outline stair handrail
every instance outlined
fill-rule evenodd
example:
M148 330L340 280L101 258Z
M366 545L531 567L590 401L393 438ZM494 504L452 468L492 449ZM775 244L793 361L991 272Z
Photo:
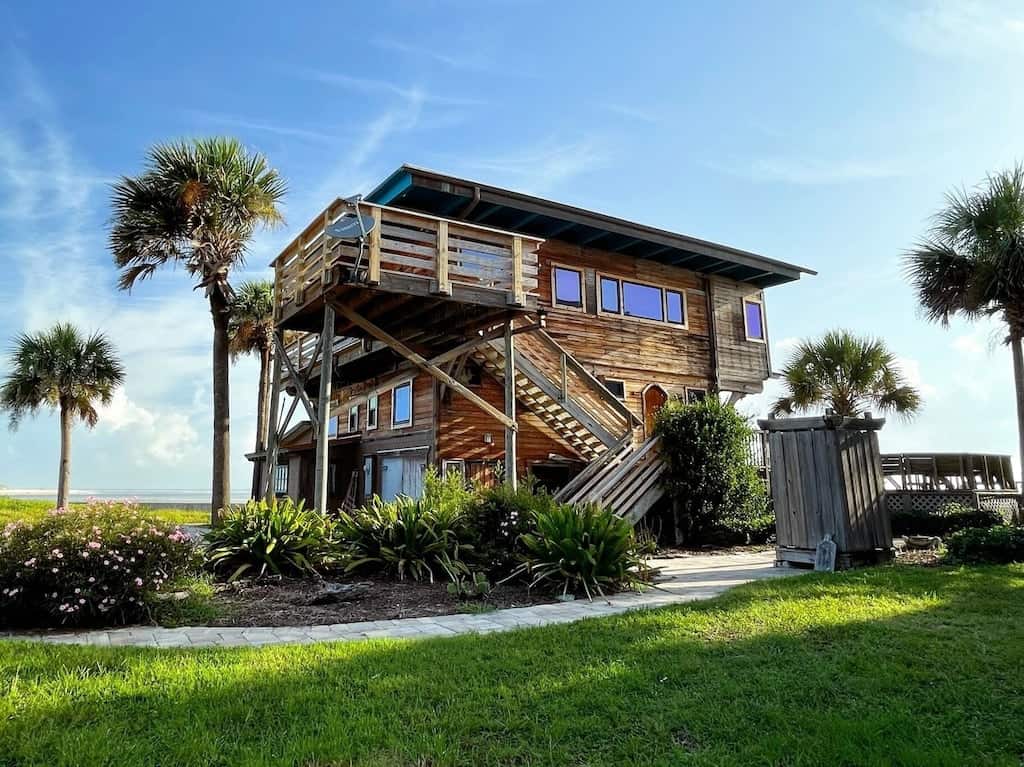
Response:
M588 482L616 457L621 455L623 450L632 440L632 431L630 431L615 445L607 449L596 459L589 462L580 473L575 476L564 486L555 493L554 497L555 501L562 501L574 495L577 490Z

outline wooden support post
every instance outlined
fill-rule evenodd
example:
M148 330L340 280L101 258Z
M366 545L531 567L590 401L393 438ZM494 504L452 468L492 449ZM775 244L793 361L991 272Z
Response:
M517 486L517 455L516 404L516 386L515 341L513 333L512 320L506 323L504 344L505 348L505 415L512 424L506 426L505 435L505 461L506 481L514 490Z
M436 292L441 295L450 296L452 291L448 268L449 251L448 244L448 221L442 220L437 222L436 276L437 280Z
M270 504L276 495L274 485L279 441L278 426L278 413L281 389L282 367L282 358L286 353L283 345L279 343L279 337L275 333L274 340L273 369L268 421L268 440L264 455L264 473L260 487L260 495Z
M329 281L330 268L329 259L330 247L328 241L327 229L331 224L330 205L323 213L323 231L321 235L321 286L323 287L327 285Z
M567 355L564 351L560 356L561 378L560 398L563 402L567 399L568 395L567 364Z
M510 419L503 413L453 378L435 364L425 358L345 304L331 300L330 304L336 311L369 334L389 347L417 367L423 370L452 389L509 428L516 428L514 419Z
M380 285L381 259L381 209L374 205L371 209L371 215L375 223L373 228L369 235L369 260L367 276L367 283L370 285Z
M330 415L333 361L331 357L333 346L335 319L335 311L328 303L324 308L323 327L321 337L321 363L316 440L315 485L314 493L316 511L321 514L326 514L327 504L328 478L329 422Z
M523 261L522 238L517 236L513 238L512 251L512 274L511 289L508 296L508 304L515 306L523 306L525 302L525 296L523 282Z

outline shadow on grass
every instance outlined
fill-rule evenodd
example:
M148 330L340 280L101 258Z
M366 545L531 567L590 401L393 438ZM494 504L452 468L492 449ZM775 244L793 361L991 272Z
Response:
M837 575L778 580L745 586L711 602L506 634L404 643L376 642L246 650L151 651L15 644L0 646L0 679L8 691L0 701L0 764L62 765L595 764L1014 764L1024 750L1024 567L934 571L891 567Z

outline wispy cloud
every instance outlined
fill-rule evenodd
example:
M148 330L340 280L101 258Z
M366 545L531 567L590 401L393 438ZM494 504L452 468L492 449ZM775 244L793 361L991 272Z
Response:
M485 174L496 183L509 185L527 192L546 193L571 179L606 166L611 162L608 148L603 141L595 137L586 136L578 139L566 141L548 140L529 146L515 148L504 152L499 150L484 156L447 158L452 165L464 168L471 174Z
M655 111L647 109L620 103L603 103L598 106L604 110L617 115L632 120L652 124L657 124L663 120Z
M301 139L316 143L335 144L345 139L341 136L321 131L308 129L240 116L232 115L201 110L185 110L184 113L187 118L200 122L228 126L253 131L262 132L284 137Z
M425 103L453 106L477 106L487 104L486 100L446 93L442 94L432 92L420 86L404 85L385 80L350 75L342 73L304 68L295 71L301 78L368 94L382 95L396 95L405 100L416 98Z
M879 161L862 161L845 159L825 160L803 157L762 157L744 161L722 162L708 162L708 166L715 170L759 182L788 184L802 186L820 186L869 181L900 176L904 172L896 164Z
M902 4L890 3L875 8L875 16L888 32L906 45L926 53L944 57L1010 55L1014 58L1024 57L1024 7L1016 0L922 0L908 7Z
M371 42L375 47L408 56L412 58L425 59L438 63L450 68L458 70L485 72L492 70L493 64L491 57L482 51L470 52L463 50L458 53L453 53L447 39L443 42L446 46L442 49L426 47L405 42L396 39L380 37L375 39Z

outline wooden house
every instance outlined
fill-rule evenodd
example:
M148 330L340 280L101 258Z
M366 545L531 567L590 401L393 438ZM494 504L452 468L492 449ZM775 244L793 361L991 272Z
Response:
M524 194L404 165L364 198L331 202L274 261L278 334L275 382L293 397L283 413L272 398L274 428L266 450L249 456L265 467L254 493L288 493L325 509L379 495L418 494L427 465L485 480L501 475L513 480L529 471L571 500L600 500L636 520L659 497L657 444L651 437L654 412L671 396L692 399L724 391L737 398L760 391L771 369L764 290L814 272L747 252ZM332 374L323 376L325 348ZM290 428L296 411L306 420Z

